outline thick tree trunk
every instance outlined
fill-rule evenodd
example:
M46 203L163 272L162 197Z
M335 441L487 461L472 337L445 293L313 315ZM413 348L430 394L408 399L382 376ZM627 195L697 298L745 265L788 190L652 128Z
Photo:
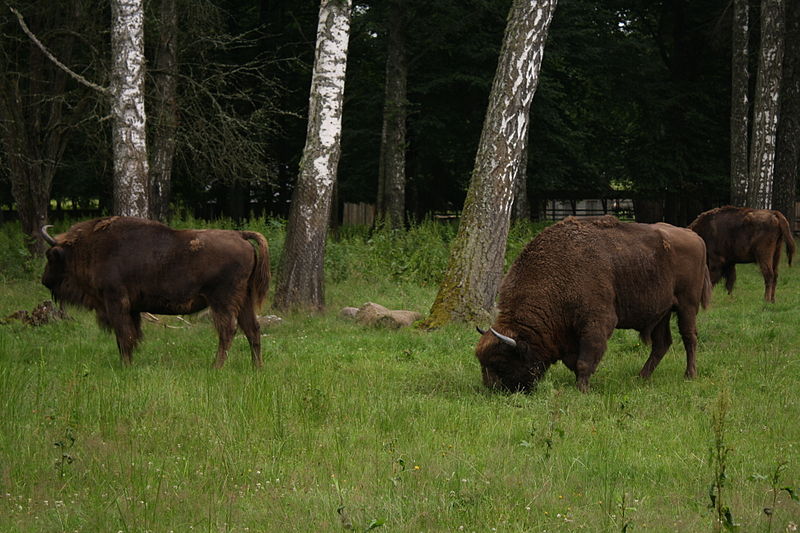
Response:
M506 30L473 171L457 235L452 246L448 268L425 325L429 327L437 327L451 321L486 321L493 306L503 269L514 183L527 137L530 105L537 85L547 33L556 5L556 0L514 0L508 16Z
M407 91L407 74L405 20L405 0L390 0L388 6L388 40L382 137L380 150L378 211L394 228L403 227L405 220L406 111Z
M146 119L144 103L144 16L142 0L112 0L112 35L111 112L113 120L112 129L112 141L114 157L113 186L114 214L121 215L148 217L149 184L146 139Z
M763 0L761 10L761 40L758 71L754 104L754 116L746 206L763 209L771 209L774 174L775 143L780 105L780 94L784 46L783 42L784 24L784 0Z
M324 284L323 265L331 202L341 149L340 142L342 109L350 26L352 0L321 0L315 58L310 95L307 137L289 216L286 240L279 270L274 305L279 310L303 308L318 310L324 308Z
M731 171L730 201L732 205L741 206L745 203L747 196L748 173L749 119L749 110L750 106L749 95L749 0L734 0L733 5L731 72L731 116L730 120L731 158Z
M172 168L176 145L176 136L178 121L177 90L177 42L178 34L176 0L161 0L160 9L159 41L154 62L151 71L153 79L153 111L150 118L154 123L152 141L152 162L150 174L151 187L150 198L150 210L151 218L165 222L169 219L170 214L169 209Z
M776 145L775 174L775 181L773 193L773 207L781 211L790 222L790 227L794 228L797 174L800 163L800 2L788 2L786 6L786 28L780 115Z

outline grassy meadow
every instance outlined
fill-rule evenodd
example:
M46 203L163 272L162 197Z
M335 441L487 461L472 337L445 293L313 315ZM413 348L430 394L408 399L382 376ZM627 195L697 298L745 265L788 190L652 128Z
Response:
M684 381L684 352L674 325L675 344L647 383L636 377L649 352L633 331L617 331L586 395L576 391L573 375L562 365L554 366L533 394L499 394L483 389L473 349L478 338L473 325L452 325L436 331L373 329L338 317L339 308L373 301L391 308L429 311L454 228L424 222L405 232L353 230L330 240L326 261L328 311L320 315L292 314L263 332L264 369L252 371L246 338L238 334L224 370L211 370L217 335L208 321L196 317L145 324L145 337L130 368L121 368L113 335L99 330L91 313L71 309L72 319L34 328L15 321L0 326L0 531L204 532L301 531L633 532L713 531L796 532L800 517L800 459L800 267L782 266L775 305L762 302L763 282L754 265L741 265L733 297L717 286L711 308L699 315L698 379ZM12 224L0 227L0 318L50 298L38 281L43 263L26 260ZM261 220L247 226L268 236L275 266L284 237L281 224ZM509 261L537 229L528 225L515 228L509 242Z

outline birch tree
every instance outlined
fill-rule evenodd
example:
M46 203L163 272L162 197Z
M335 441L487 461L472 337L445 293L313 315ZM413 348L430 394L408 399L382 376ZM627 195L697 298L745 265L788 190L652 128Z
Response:
M343 100L352 4L351 0L322 0L320 5L315 56L309 102L307 134L296 188L294 192L287 227L287 234L279 270L274 305L279 309L303 308L317 310L324 308L324 255L331 203L341 149L340 142Z
M508 15L505 34L471 178L457 235L453 243L447 270L425 325L429 327L437 327L453 320L466 321L481 321L486 320L493 305L502 274L512 205L514 180L517 176L528 130L530 106L538 81L548 29L556 6L556 0L514 0Z
M783 50L784 0L763 0L761 7L761 41L754 102L754 113L746 203L748 207L767 209L771 208L774 173L775 149L780 101L780 90L782 71Z
M749 0L733 0L733 8L731 66L731 108L730 131L730 172L731 178L730 199L731 205L744 206L747 196L748 173L749 119L749 110L750 106L749 93Z
M112 22L111 50L112 56L111 86L112 142L114 155L113 174L113 210L115 214L131 216L149 217L149 190L146 136L146 118L144 102L144 81L145 69L144 46L144 13L142 0L111 0Z

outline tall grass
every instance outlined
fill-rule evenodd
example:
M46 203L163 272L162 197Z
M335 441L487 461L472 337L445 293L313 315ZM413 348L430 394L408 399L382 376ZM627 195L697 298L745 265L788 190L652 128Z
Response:
M470 325L452 325L436 331L367 329L337 316L339 307L368 301L425 312L430 308L455 230L426 221L407 231L362 230L331 236L326 255L328 311L320 315L293 314L264 332L265 367L260 373L251 370L246 339L238 335L224 370L210 370L217 338L209 323L190 317L190 323L145 324L145 338L130 368L121 368L113 336L99 330L89 312L72 310L73 319L35 328L12 322L0 328L0 531L340 531L348 527L355 531L715 531L722 523L709 489L720 480L719 450L725 449L722 502L740 531L792 531L800 522L800 504L792 499L800 483L800 358L800 274L783 265L774 306L762 302L763 284L755 267L742 265L733 297L715 289L713 306L699 317L698 379L683 380L683 347L674 345L649 382L635 377L647 354L634 331L617 331L586 395L577 392L572 374L562 366L553 367L535 392L527 395L491 393L482 387L473 350L478 337ZM0 292L0 318L49 297L37 280L41 263L4 277ZM283 225L258 219L247 225L268 235L274 266L283 244ZM513 256L538 228L512 229L508 256Z

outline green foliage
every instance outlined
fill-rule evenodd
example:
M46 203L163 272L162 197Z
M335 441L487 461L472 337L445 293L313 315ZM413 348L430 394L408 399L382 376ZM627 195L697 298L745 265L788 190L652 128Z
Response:
M42 262L37 258L32 258L25 245L19 223L15 221L11 223L7 222L0 225L0 283L15 279L29 278L38 268Z

